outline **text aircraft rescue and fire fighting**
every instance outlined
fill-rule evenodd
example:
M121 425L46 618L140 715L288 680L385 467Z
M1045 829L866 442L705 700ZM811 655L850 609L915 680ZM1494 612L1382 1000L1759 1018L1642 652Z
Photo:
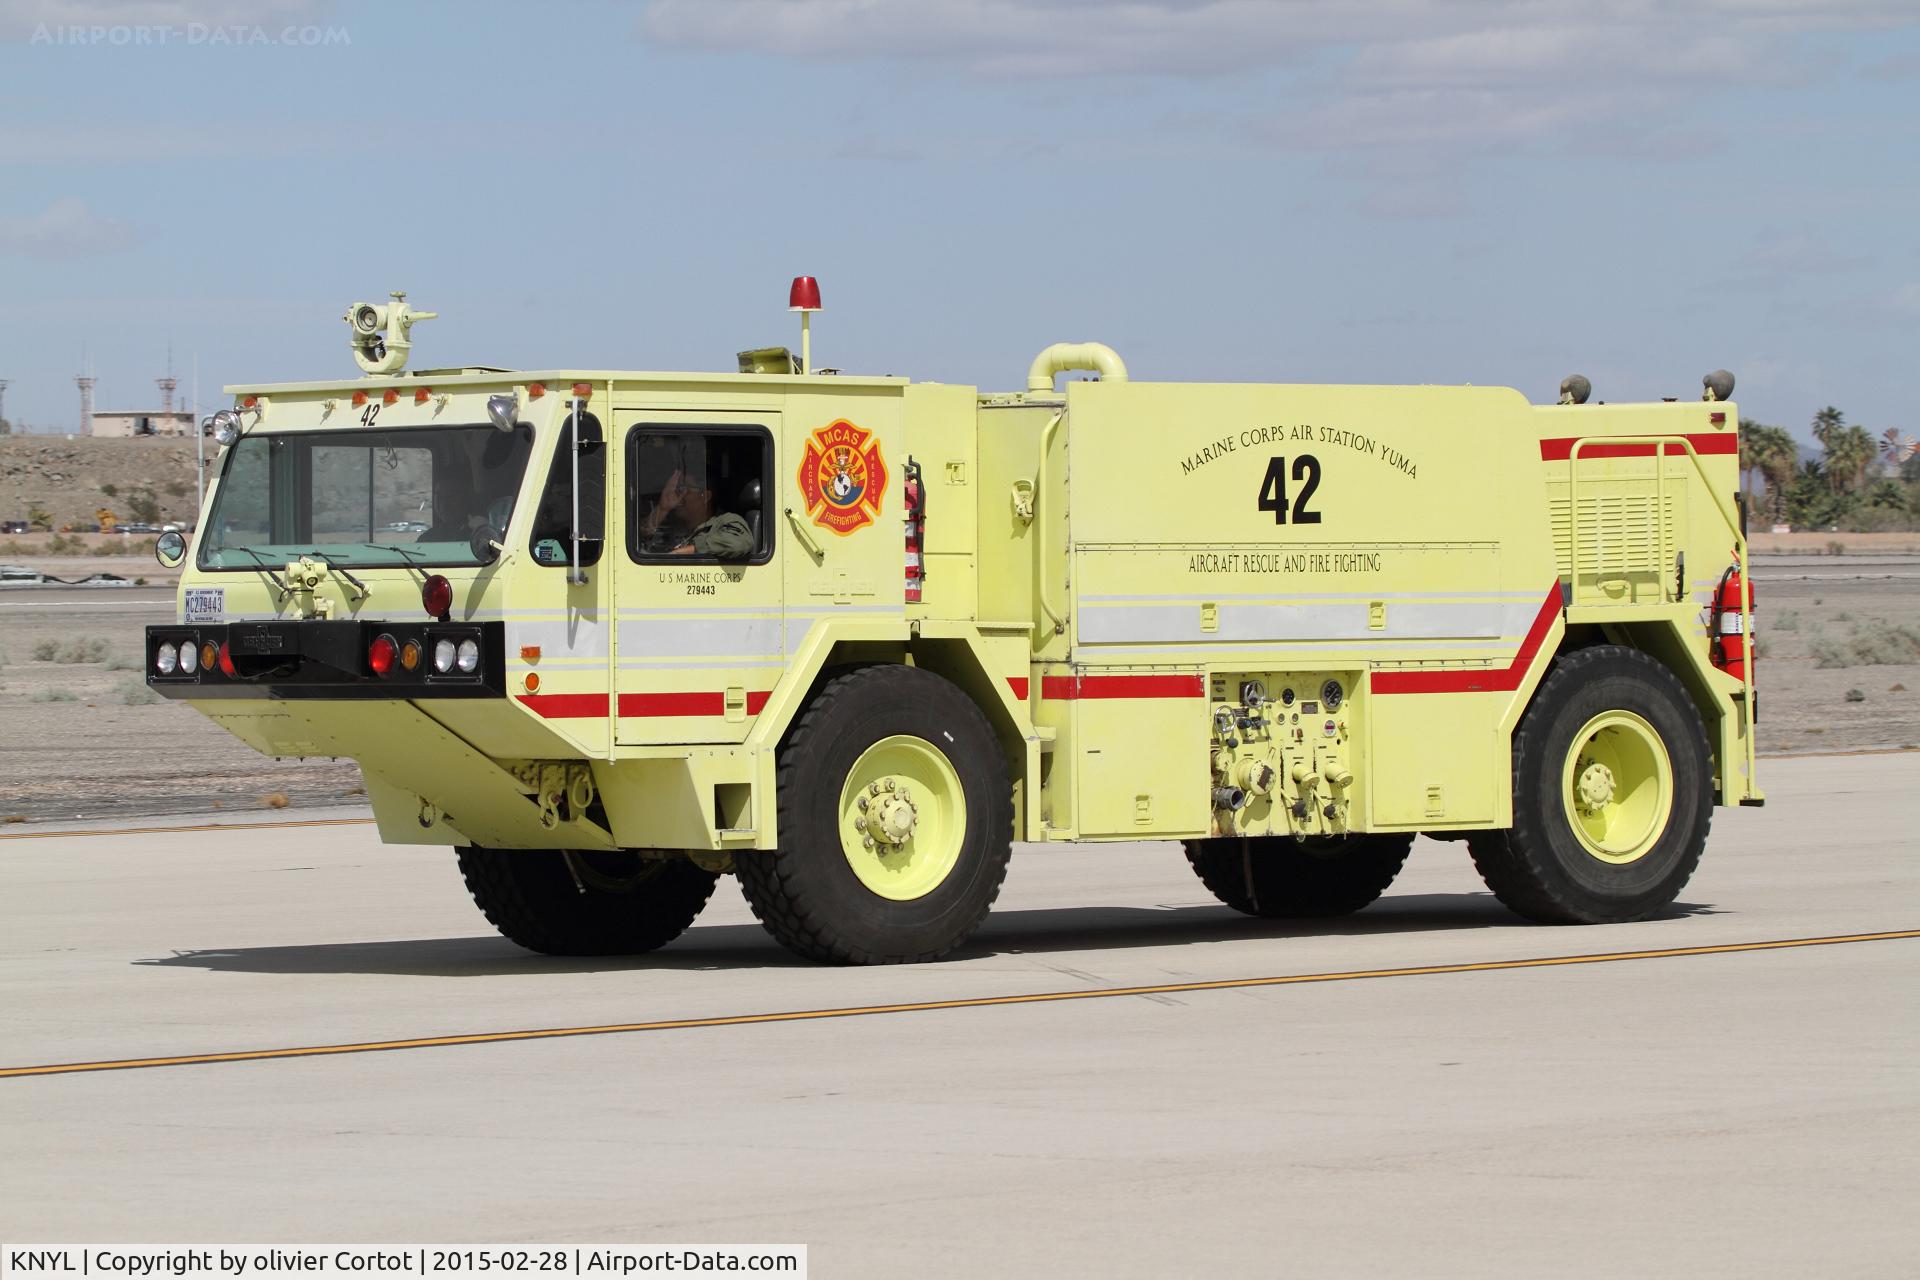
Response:
M182 567L178 623L148 628L147 680L270 756L356 759L385 842L449 845L482 912L514 942L551 954L643 952L679 936L730 872L772 936L806 958L855 963L925 960L950 952L978 927L999 891L1014 842L1175 840L1210 893L1256 917L1323 917L1358 911L1389 887L1417 833L1463 843L1494 894L1523 917L1556 922L1632 921L1668 907L1701 858L1714 805L1756 803L1752 627L1731 374L1708 374L1700 401L1605 405L1577 375L1548 406L1504 388L1142 382L1103 344L1056 344L1038 354L1017 392L839 374L778 346L740 353L738 373L405 368L417 313L398 295L347 312L360 379L230 387L235 403L207 423L223 452L196 534L162 538L162 559ZM805 324L821 304L817 283L802 276L790 295Z

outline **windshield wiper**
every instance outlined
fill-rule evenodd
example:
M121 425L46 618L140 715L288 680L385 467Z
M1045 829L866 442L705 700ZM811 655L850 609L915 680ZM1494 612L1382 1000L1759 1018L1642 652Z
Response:
M246 554L253 558L260 569L276 587L282 600L293 594L293 589L272 570L271 562L249 547L241 546L220 548L221 552L234 551Z
M302 554L316 558L333 573L343 578L359 590L359 599L363 601L371 596L371 591L363 581L342 566L337 564L323 552L315 549Z
M360 545L372 548L379 551L390 552L402 556L411 566L418 566L425 563L423 558L417 559L414 554L397 545L383 544L364 540Z

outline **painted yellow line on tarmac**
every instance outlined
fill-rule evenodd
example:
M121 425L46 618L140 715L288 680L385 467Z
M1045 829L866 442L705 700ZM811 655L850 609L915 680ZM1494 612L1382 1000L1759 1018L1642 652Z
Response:
M182 825L92 829L57 829L13 832L0 832L0 840L45 839L67 837L92 837L199 832L355 825L373 825L373 818L332 818L273 821L189 824Z
M715 1016L643 1022L445 1035L381 1041L0 1068L0 1079L165 1067L205 1065L633 1033L673 1031L1123 997L1215 991L1353 980L1486 972L1639 960L1652 960L1920 938L1920 929L1646 950L1351 971L1201 981L791 1011Z

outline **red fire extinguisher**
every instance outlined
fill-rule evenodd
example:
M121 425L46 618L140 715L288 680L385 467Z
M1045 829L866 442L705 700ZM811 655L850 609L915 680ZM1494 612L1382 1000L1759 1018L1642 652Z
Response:
M1725 571L1715 591L1710 615L1711 657L1714 666L1743 681L1748 678L1749 647L1750 637L1746 634L1744 620L1752 611L1752 587L1744 582L1737 563ZM1746 598L1743 614L1743 592Z
M923 549L925 518L925 494L920 464L909 456L904 469L905 543L905 600L909 603L921 602L923 598L924 564Z

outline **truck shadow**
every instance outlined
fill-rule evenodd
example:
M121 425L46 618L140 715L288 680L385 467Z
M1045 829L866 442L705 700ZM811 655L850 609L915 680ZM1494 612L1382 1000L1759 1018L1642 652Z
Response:
M1483 929L1534 930L1486 893L1392 896L1355 915L1334 920L1260 920L1217 905L1060 907L996 912L970 941L941 963L983 959L998 955L1048 954L1124 948L1162 948L1268 939L1387 936L1411 933ZM497 935L181 951L165 957L133 961L139 965L264 974L379 975L461 978L619 971L701 971L819 967L791 956L755 924L697 926L662 951L637 956L553 957L531 955ZM1567 929L1569 951L1604 950L1603 930ZM1677 903L1657 921L1719 913L1707 904Z

